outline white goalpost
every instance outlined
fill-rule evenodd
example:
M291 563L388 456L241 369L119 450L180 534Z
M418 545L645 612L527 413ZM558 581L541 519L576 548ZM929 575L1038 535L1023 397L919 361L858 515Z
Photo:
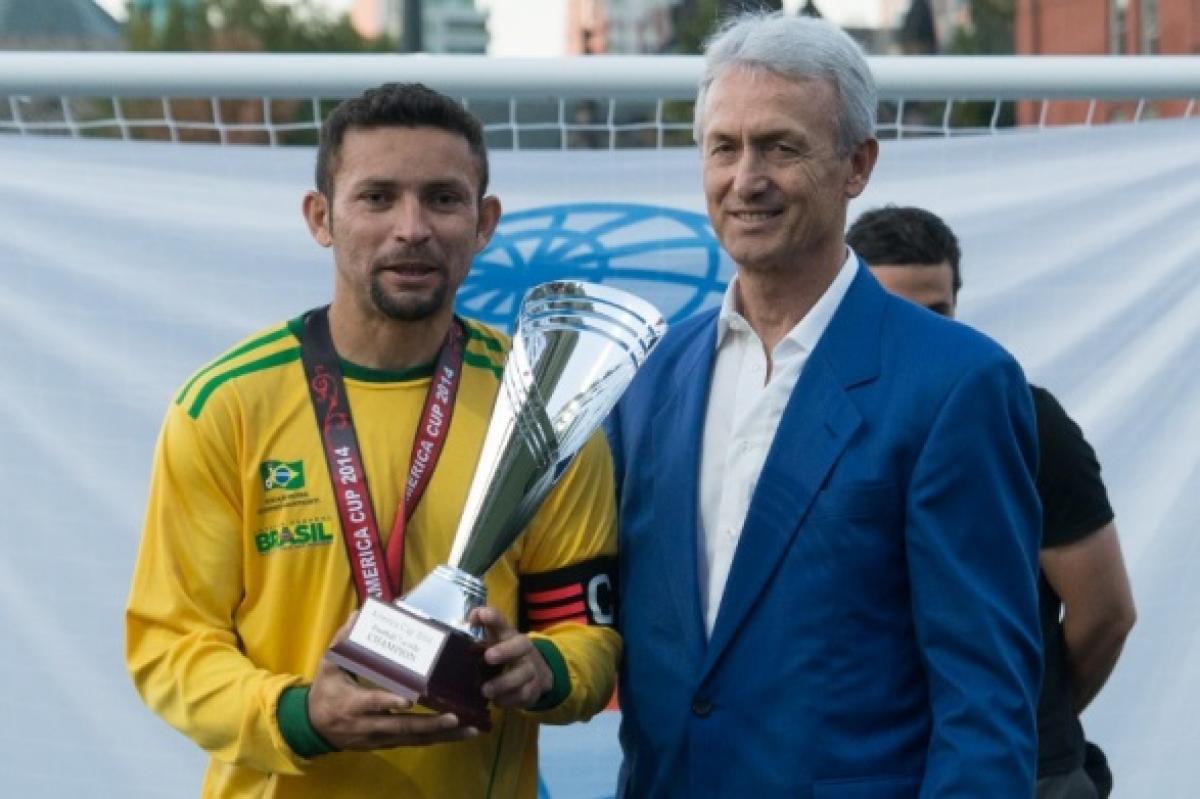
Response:
M330 103L385 80L419 81L464 100L485 121L493 147L517 149L690 146L690 107L703 63L698 56L626 56L537 58L431 55L347 55L200 53L0 53L0 133L190 140L268 144L309 143ZM1118 108L1115 118L1138 121L1148 116L1192 116L1200 93L1200 57L994 56L887 57L869 58L880 89L880 135L893 137L993 132L1019 124L1045 125L1055 109L1072 108L1069 121L1087 125L1097 120L1097 109ZM1021 104L1017 119L1004 120L1005 104Z

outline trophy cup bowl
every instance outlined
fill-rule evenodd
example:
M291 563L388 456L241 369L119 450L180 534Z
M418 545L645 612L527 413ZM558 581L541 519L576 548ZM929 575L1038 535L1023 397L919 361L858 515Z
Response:
M428 708L456 714L462 724L490 730L490 715L480 686L496 672L483 661L483 632L468 623L470 611L487 603L483 576L521 534L571 460L602 422L667 328L664 319L652 305L631 294L611 287L573 281L556 281L533 287L525 295L493 410L447 563L438 566L404 597L391 604L368 598L347 638L331 647L326 656L343 668Z

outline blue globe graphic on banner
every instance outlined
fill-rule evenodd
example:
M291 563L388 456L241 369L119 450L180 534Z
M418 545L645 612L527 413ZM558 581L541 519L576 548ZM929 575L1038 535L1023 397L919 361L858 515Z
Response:
M538 207L504 215L490 244L475 258L470 275L458 292L457 307L463 314L510 330L521 300L528 287L552 280L577 279L610 285L638 295L657 306L670 321L677 321L697 311L718 304L733 272L733 264L721 248L705 215L668 207L627 203L581 203Z

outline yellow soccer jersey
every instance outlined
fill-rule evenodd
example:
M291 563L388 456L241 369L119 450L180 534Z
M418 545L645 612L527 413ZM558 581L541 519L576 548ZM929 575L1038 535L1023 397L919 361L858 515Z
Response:
M610 604L543 625L530 636L550 642L557 704L544 712L492 710L493 731L460 743L369 752L336 752L304 759L287 746L276 715L283 690L310 682L334 633L358 604L330 481L300 358L300 319L255 334L192 377L170 406L157 446L145 525L127 609L127 663L136 687L151 708L211 754L203 790L204 797L535 797L538 722L564 723L588 718L603 707L613 688L621 639L612 627L586 622L611 620ZM577 573L583 565L616 555L615 507L610 455L599 433L582 450L523 535L486 576L488 602L514 621L540 618L520 601L558 594L556 576ZM499 384L508 339L484 325L468 322L462 377L444 451L406 534L403 591L446 560ZM386 542L409 467L409 454L433 368L388 374L343 363L346 387L380 532Z

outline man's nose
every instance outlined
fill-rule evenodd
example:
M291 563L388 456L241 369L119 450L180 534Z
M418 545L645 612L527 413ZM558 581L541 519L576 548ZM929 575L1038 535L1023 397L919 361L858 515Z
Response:
M410 244L419 244L427 240L431 234L426 211L419 197L405 196L400 199L395 206L393 224L393 235L396 240Z
M742 153L736 166L733 188L738 197L747 198L758 196L764 192L769 185L770 181L765 166L764 160L755 148L746 148Z

